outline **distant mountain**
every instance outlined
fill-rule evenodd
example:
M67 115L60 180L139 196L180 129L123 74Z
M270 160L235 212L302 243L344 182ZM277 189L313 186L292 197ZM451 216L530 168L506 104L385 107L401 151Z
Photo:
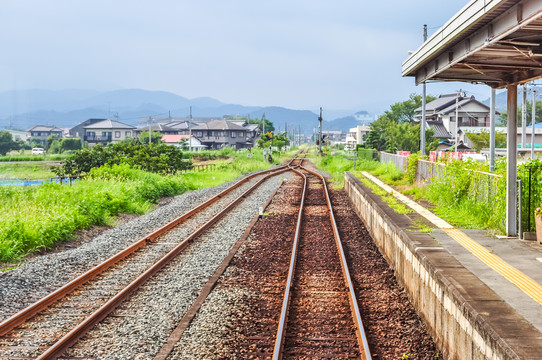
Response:
M247 116L260 119L264 112L266 117L274 122L276 128L284 131L285 127L300 129L306 134L311 134L318 125L318 114L307 110L295 110L276 106L266 107L225 104L208 96L190 99L166 91L151 91L139 89L127 89L102 92L87 90L71 90L59 91L37 90L13 91L0 93L0 128L10 128L26 129L36 125L55 125L66 129L90 118L112 118L131 125L138 126L142 118L153 117L183 117L189 115L191 105L193 117ZM361 124L355 119L366 112L360 113L330 121L324 121L323 129L348 131L351 127Z
M495 100L495 107L497 112L501 112L506 111L507 107L507 90L496 93ZM517 94L518 100L518 107L521 107L522 100L523 96L522 91L522 87L518 86L518 90ZM532 97L530 90L533 88L529 86L527 96L527 101L531 103ZM480 102L488 106L490 105L490 97ZM537 87L538 97L542 91L542 87Z

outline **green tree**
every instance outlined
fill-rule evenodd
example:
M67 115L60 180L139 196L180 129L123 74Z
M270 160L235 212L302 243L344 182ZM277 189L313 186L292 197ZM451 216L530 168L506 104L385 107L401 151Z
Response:
M538 101L537 100L535 110L535 123L539 123L542 122L542 102ZM526 106L526 120L527 126L531 126L532 110L532 102L527 101ZM497 123L501 126L507 126L507 111L503 111L499 116ZM517 122L518 126L522 126L522 113L521 106L518 106L517 111Z
M468 133L467 132L467 136L473 144L473 149L477 152L484 148L489 148L490 132L484 129L480 134ZM506 134L497 132L495 134L495 148L506 148L507 143Z
M52 134L47 137L45 146L45 150L49 151L50 148L52 144L55 140L58 140L58 136L53 134Z
M60 140L54 139L49 146L49 148L48 152L52 154L56 154L61 153L61 145L59 141Z
M61 139L60 140L60 152L62 152L72 150L80 150L82 147L81 139L77 138L63 138Z
M5 130L1 130L3 131L0 131L0 155L6 155L9 151L13 150L17 150L20 148L20 144L16 141L14 141L12 136L11 133Z
M181 170L187 169L191 166L190 162L183 161L182 152L179 148L165 144L153 144L149 145L135 144L128 142L120 142L106 147L99 144L92 147L79 150L67 159L63 161L62 166L53 170L59 175L73 175L88 174L92 168L99 167L106 164L112 165L117 164L126 164L151 172L171 174Z
M419 150L420 128L419 124L415 125L413 121L415 117L415 110L421 106L421 95L411 94L408 100L391 105L389 110L387 111L370 125L370 130L366 137L365 147L375 149L381 151L389 151L393 152L398 150L415 152ZM426 151L435 150L438 144L438 140L432 136L434 133L432 129L426 129ZM432 96L427 96L427 102L431 101L436 98Z
M161 140L163 136L160 132L156 131L151 131L151 140L152 144L158 144L162 142L162 140ZM147 131L142 131L139 135L139 141L143 144L148 144L149 142L149 132Z
M383 116L385 116L389 119L397 123L412 122L415 117L415 110L422 106L422 96L414 93L410 95L408 100L401 102L395 103L390 106L390 110L386 111ZM436 98L430 95L426 96L426 101L429 102L435 100Z

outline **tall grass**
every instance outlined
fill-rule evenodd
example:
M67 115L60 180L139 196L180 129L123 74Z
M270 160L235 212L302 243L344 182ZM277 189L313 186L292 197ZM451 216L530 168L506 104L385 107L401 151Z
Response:
M38 186L17 187L13 186L0 186L0 262L13 262L31 253L71 238L76 230L86 229L96 225L111 225L115 215L122 213L142 214L149 211L160 198L179 194L185 191L215 186L234 179L244 173L268 168L272 165L263 158L261 151L254 150L252 158L248 158L247 152L237 152L228 149L220 151L221 155L232 156L233 160L222 160L217 163L214 170L191 172L180 175L161 175L132 168L125 164L111 166L107 165L92 169L88 177L75 183L71 186L50 183ZM274 164L281 161L290 154L274 154Z
M51 166L44 163L22 163L18 162L4 163L0 162L0 179L4 178L5 179L13 178L20 179L37 180L46 179L55 175L51 170Z

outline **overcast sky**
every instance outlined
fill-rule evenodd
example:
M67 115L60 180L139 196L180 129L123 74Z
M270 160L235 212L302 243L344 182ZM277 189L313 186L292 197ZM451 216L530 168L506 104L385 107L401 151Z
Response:
M244 0L152 0L91 0L0 0L0 42L2 49L0 60L0 91L19 89L87 89L108 90L128 88L169 91L189 98L209 96L227 103L264 106L273 105L314 110L318 108L381 111L391 103L404 100L413 92L421 92L412 78L401 78L401 63L406 59L408 50L414 50L422 44L422 24L428 24L429 36L466 4L466 0L379 0L375 1L349 0L322 1L318 0L280 0L266 1ZM457 90L461 87L482 100L489 96L489 88L483 85L471 86L459 83L428 85L428 94Z

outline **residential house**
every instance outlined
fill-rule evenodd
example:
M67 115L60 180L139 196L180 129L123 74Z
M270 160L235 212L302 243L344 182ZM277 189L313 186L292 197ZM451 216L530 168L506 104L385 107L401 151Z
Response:
M37 125L27 130L30 134L30 140L38 142L45 146L47 138L51 135L56 135L58 139L63 137L64 130L55 126L51 126Z
M201 143L201 141L194 136L184 135L164 135L162 138L162 142L166 144L171 145L178 147L182 147L183 140L187 140L186 148L190 147L194 151L200 151L207 147Z
M230 121L224 120L214 120L210 122L201 124L192 129L192 134L210 149L219 149L225 147L234 147L237 149L253 147L255 139L247 136L247 129Z
M323 130L322 133L323 137L327 138L331 143L329 144L345 144L346 142L347 133L345 131L337 130Z
M96 144L104 144L113 143L135 137L135 127L116 121L108 119L84 126L85 132L84 139L90 146L94 146Z
M179 133L178 129L174 128L162 123L154 123L156 124L152 124L149 126L145 126L139 127L135 130L136 134L138 137L140 133L144 131L149 131L149 127L152 133L153 132L159 132L164 135L175 135Z
M455 93L441 95L436 99L426 104L426 117L427 125L435 130L435 136L443 141L453 143L457 134L462 134L461 129L475 127L489 128L489 114L490 110L488 106L476 100L474 96L468 97L464 97ZM415 117L419 122L421 119L422 108L420 107L415 110ZM446 132L450 135L446 141L443 137L447 135ZM458 120L456 118L456 108Z
M345 141L346 142L346 146L351 149L355 149L356 145L360 145L364 143L366 134L368 134L370 130L369 126L362 125L358 125L357 127L351 128L350 129Z
M30 138L31 137L30 132L26 131L9 129L4 129L4 130L9 132L12 136L13 140L20 140L24 142L28 141Z
M69 136L73 138L78 138L83 139L85 134L85 126L91 125L100 122L107 120L108 119L102 118L90 118L80 123L74 127L69 130Z

